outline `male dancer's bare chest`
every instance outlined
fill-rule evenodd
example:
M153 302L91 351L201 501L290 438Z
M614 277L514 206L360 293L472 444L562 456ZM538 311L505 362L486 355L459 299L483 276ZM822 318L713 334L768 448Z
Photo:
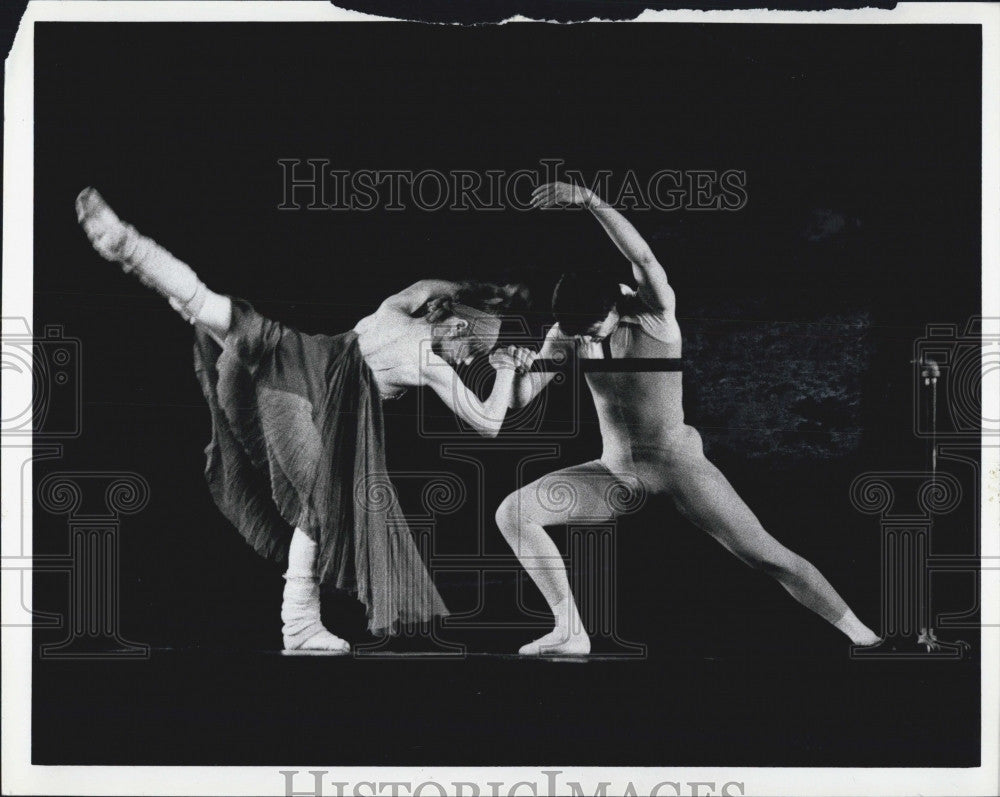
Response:
M681 340L661 340L648 334L637 319L623 320L607 339L598 342L584 341L577 352L603 428L618 426L643 429L652 432L664 426L672 427L683 421L682 394Z

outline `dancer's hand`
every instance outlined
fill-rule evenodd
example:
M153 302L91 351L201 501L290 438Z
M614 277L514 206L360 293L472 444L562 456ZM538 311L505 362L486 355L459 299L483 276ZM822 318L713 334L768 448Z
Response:
M534 208L551 208L560 206L586 205L594 196L589 190L569 183L561 182L554 182L539 186L533 190L530 205Z
M517 365L516 369L519 374L524 374L530 371L539 354L530 349L525 347L519 347L513 346L513 355Z
M441 296L430 299L427 303L427 312L425 318L427 322L432 324L440 322L452 314L453 299L449 296Z
M511 345L504 348L496 349L490 356L490 363L496 369L514 369L520 374L528 373L539 354L525 347Z
M489 356L490 365L497 371L504 370L516 370L518 366L516 356L511 351L517 347L509 346L508 347L495 349Z

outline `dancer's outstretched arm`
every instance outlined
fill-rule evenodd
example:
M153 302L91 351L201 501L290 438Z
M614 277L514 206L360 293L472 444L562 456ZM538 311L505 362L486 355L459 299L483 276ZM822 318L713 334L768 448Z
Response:
M228 298L208 290L192 269L150 238L142 235L132 226L121 221L95 189L86 187L76 198L76 208L78 220L97 252L107 260L118 263L126 273L134 272L142 282L160 292L185 319L202 326L221 343L228 332L231 324L231 303Z
M633 225L621 214L589 189L562 182L556 182L540 186L533 191L532 207L545 208L572 205L587 207L600 223L612 240L632 265L633 275L638 285L638 293L650 307L672 313L675 305L674 293L668 282L667 276L651 249Z

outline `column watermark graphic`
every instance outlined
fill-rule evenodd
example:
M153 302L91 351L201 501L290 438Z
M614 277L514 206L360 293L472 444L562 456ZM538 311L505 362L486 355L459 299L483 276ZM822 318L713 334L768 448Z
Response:
M1000 417L981 400L1000 379L1000 318L971 317L965 324L928 323L922 336L914 341L912 360L912 434L926 444L923 467L860 473L849 488L852 505L860 512L879 517L882 643L869 647L851 647L852 659L963 659L971 648L965 641L939 638L940 629L982 628L980 595L982 570L1000 570L1000 559L983 555L985 534L996 535L998 530L981 527L981 447L1000 445L993 440L1000 434ZM935 606L933 586L935 573L966 573L974 576L966 609L947 612ZM953 551L955 540L943 540L943 534L964 529L967 551L943 553L934 545L949 542L946 550ZM941 521L947 516L951 516L946 528Z
M34 335L26 318L3 318L2 365L5 383L22 382L16 394L31 396L26 406L6 408L0 432L6 481L17 484L22 510L17 531L5 517L3 626L13 628L62 630L62 640L40 644L37 654L42 658L77 659L144 659L149 657L149 645L128 640L121 627L121 573L120 538L122 517L142 512L149 501L150 487L142 475L128 471L87 470L55 472L40 476L32 470L36 463L57 461L63 457L64 446L82 436L82 345L79 339L66 335L61 325L47 325L40 335ZM63 552L34 552L32 517L25 509L34 505L44 511L67 518L67 537ZM34 607L33 578L41 573L61 576L66 586L65 600L56 611L40 611Z

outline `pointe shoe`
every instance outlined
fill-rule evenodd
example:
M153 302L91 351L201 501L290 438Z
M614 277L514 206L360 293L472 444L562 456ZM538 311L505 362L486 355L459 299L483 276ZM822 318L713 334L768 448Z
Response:
M125 245L129 235L129 227L122 222L97 191L91 187L87 187L77 196L75 205L78 219L95 250L104 258L112 262L118 262L127 268L125 249Z
M95 250L105 259L119 264L126 273L134 273L142 283L184 307L188 312L194 302L193 312L201 308L196 298L205 295L205 288L192 269L150 238L141 234L130 224L123 222L94 188L89 187L82 190L76 199L77 218Z

